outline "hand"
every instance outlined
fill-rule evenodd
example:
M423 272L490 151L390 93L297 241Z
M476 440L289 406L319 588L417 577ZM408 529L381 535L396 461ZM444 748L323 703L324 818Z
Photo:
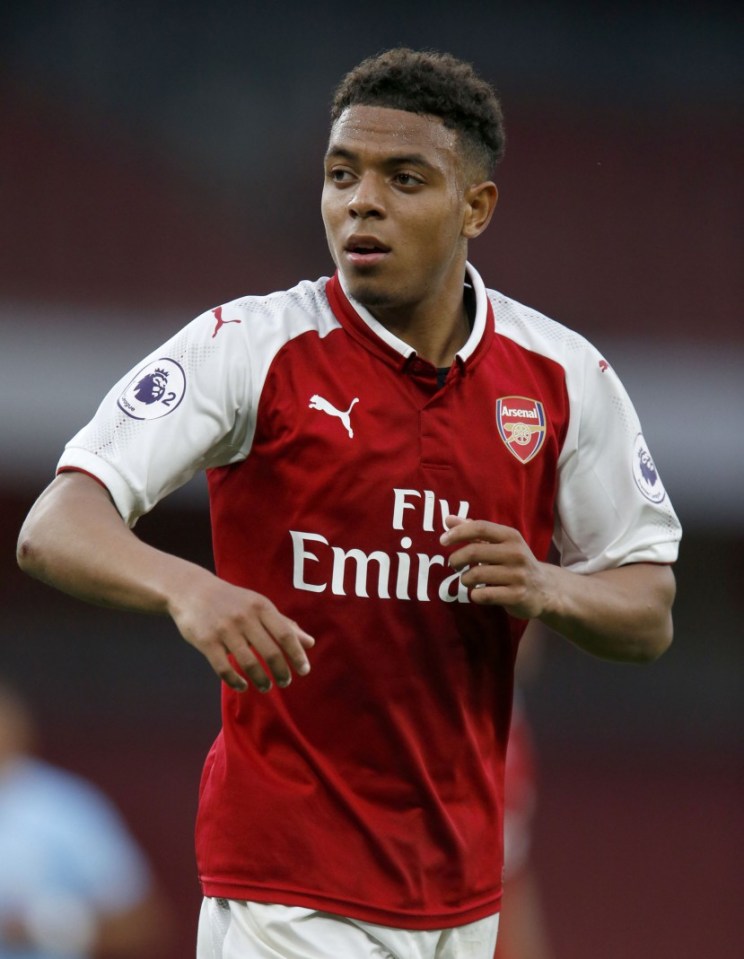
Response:
M309 674L310 665L306 652L316 641L300 628L297 623L280 613L271 601L261 594L232 585L200 569L198 584L190 578L169 605L169 610L182 636L206 657L215 673L230 687L240 692L246 691L248 684L229 660L229 654L260 692L268 692L272 685L271 676L281 688L288 686L292 678L291 666L300 677Z
M516 618L529 619L539 617L546 610L549 593L549 566L538 561L517 529L487 521L464 519L452 515L446 518L447 531L441 537L442 546L455 548L448 561L455 570L462 570L461 581L469 589L471 602L481 605L499 605Z

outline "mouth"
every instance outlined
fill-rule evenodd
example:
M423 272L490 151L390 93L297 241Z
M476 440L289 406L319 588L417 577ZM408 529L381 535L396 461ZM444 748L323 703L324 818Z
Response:
M347 261L356 266L370 266L381 262L391 251L390 247L374 237L364 236L354 236L349 239L344 247L344 253Z

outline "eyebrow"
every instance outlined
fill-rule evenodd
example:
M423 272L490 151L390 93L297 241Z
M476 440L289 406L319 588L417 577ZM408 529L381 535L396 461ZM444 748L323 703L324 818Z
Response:
M407 154L394 155L385 157L382 161L383 165L392 167L406 165L414 165L431 170L436 169L435 166L420 153L405 153ZM359 153L341 146L330 147L325 156L326 160L338 158L354 161L359 160Z

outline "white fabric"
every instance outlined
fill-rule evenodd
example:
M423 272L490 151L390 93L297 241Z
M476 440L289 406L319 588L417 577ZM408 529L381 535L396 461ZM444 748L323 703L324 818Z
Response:
M353 920L300 907L206 898L202 903L197 944L197 959L492 959L495 948L499 918L498 914L460 927L442 930L406 930Z

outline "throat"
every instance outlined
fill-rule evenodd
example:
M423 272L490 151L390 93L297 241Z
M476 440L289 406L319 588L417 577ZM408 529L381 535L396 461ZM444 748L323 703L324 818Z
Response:
M470 336L471 326L467 313L463 310L452 326L448 329L429 324L420 326L409 324L403 325L383 323L387 329L414 349L417 355L437 368L439 376L443 370L445 376L460 349L464 346Z
M457 303L448 306L446 297L436 303L398 304L394 307L390 304L372 303L360 297L359 302L391 333L412 348L418 356L433 365L438 370L444 370L444 376L460 351L469 339L475 322L476 306L474 290L469 283L465 283Z

